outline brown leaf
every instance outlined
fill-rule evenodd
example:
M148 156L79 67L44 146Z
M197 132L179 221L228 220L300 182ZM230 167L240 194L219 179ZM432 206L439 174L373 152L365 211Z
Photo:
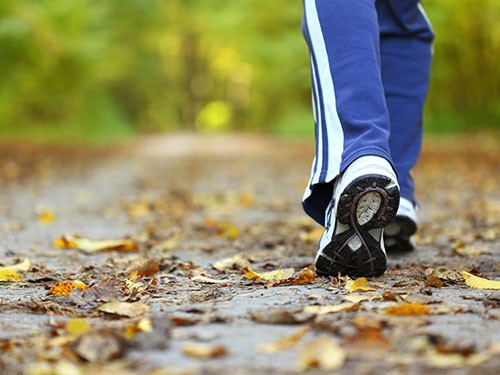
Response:
M228 355L227 349L223 346L219 345L197 344L186 344L182 346L182 352L186 355L193 358L200 359L210 359L222 357Z
M270 308L265 310L259 311L255 311L251 313L252 319L259 323L272 324L298 324L303 323L311 319L314 315L314 314L303 312L302 309L293 309L295 310L280 308Z
M426 278L425 285L430 287L441 288L443 287L443 283L438 277L431 275L430 275Z
M374 351L385 351L390 347L389 341L383 334L380 329L374 328L366 328L355 334L351 336L344 338L343 347L351 351L370 353Z
M226 280L222 280L214 279L206 276L200 275L198 275L191 278L192 282L193 281L204 283L213 284L222 284L220 285L228 284L228 281Z
M315 272L310 269L306 267L300 271L294 274L289 278L282 280L270 280L264 285L269 286L275 286L294 285L298 285L309 284L315 281L316 276Z
M392 315L409 315L414 316L431 314L430 308L426 305L418 303L408 303L386 308L384 311L385 314Z
M269 343L264 344L260 343L256 345L256 351L271 354L281 351L289 349L295 345L311 330L307 326L303 326L299 328L292 334L279 340Z
M135 281L139 277L150 277L159 272L159 263L155 260L143 259L138 262L138 264L134 265L127 270L126 273L131 281Z

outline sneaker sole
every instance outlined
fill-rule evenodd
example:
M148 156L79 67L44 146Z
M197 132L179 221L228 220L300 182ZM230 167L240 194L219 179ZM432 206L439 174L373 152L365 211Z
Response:
M355 277L364 276L368 277L381 275L385 272L387 265L387 258L381 243L382 239L376 240L368 231L386 227L396 215L399 203L399 190L396 183L386 176L382 175L364 175L354 180L345 188L340 197L337 209L336 220L349 227L346 231L333 236L332 240L322 251L319 255L316 262L316 273L321 276L336 276L340 274ZM353 245L356 249L352 250Z
M398 224L400 228L400 231L397 235L385 236L387 240L385 248L387 252L396 253L400 253L413 251L415 247L411 240L410 241L411 236L415 234L417 230L417 226L415 222L411 219L405 216L397 216L394 220L396 224ZM391 243L391 246L387 245L387 242Z

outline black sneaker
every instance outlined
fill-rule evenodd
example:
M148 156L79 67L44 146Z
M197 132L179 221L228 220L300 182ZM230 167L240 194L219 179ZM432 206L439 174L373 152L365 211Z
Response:
M412 202L405 198L401 198L399 208L395 218L384 230L384 237L385 247L388 252L408 252L415 249L415 243L412 237L417 232L417 219L416 210Z
M325 231L319 243L316 259L316 273L321 276L330 276L347 275L351 277L370 276L377 276L383 274L386 269L387 258L384 246L383 230L394 218L398 209L399 201L399 189L396 176L389 162L383 158L375 156L364 156L353 162L341 176L336 179L332 201L327 209L325 223Z

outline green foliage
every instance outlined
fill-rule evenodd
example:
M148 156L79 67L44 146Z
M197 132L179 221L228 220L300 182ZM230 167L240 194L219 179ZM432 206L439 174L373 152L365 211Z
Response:
M93 139L125 136L135 130L150 131L190 128L205 130L254 129L287 135L312 136L312 115L310 107L308 52L300 30L302 7L300 2L253 0L167 0L70 0L1 0L0 8L0 135L50 139L83 137ZM431 87L426 116L430 128L436 130L463 130L496 126L500 123L500 75L497 59L500 54L500 3L496 0L426 0L425 5L437 35Z

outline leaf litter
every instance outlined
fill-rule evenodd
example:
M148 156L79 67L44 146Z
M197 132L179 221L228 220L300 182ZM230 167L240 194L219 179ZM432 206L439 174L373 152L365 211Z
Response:
M229 364L237 362L253 373L266 366L283 373L314 368L353 372L406 372L418 365L424 371L461 367L483 373L497 365L498 351L490 340L497 326L499 299L496 293L499 268L495 258L499 228L498 207L478 185L468 190L473 181L483 181L496 174L464 170L463 157L451 161L449 173L439 174L441 153L423 160L419 178L424 189L423 205L432 219L424 218L418 236L419 249L410 255L389 257L389 270L383 278L357 279L316 277L311 267L317 240L323 230L293 210L300 183L288 181L295 168L289 168L289 160L266 162L256 175L267 189L277 174L282 177L279 185L292 186L266 198L255 194L255 185L247 189L249 164L242 167L242 160L225 161L215 169L237 185L238 192L207 192L218 184L196 163L184 159L153 168L143 164L137 190L125 191L116 202L104 203L110 207L89 208L102 230L94 231L75 226L54 203L57 220L42 226L29 208L30 220L8 218L0 230L10 236L25 237L24 228L36 227L46 233L44 239L31 239L24 249L34 249L30 256L36 265L13 270L23 279L1 283L0 312L5 315L20 312L33 318L34 335L22 324L1 318L0 370L18 370L72 373L97 372L95 365L104 373L142 373L131 354L150 366L149 352L160 350L169 360L183 356L195 360L203 374L205 360L219 373L234 373L237 369ZM118 226L122 217L135 229L132 235L122 238L105 234L106 225ZM60 236L52 249L46 238L57 238L56 225L66 220L71 231L88 233L90 237ZM173 175L182 176L183 171L195 172L204 192L178 181L190 179L171 179ZM239 342L247 343L251 351L264 350L265 363L248 351L246 360L239 352ZM60 283L75 283L80 280L87 289L68 284L61 295L49 291ZM496 168L498 158L481 155L478 165ZM301 325L288 335L272 333L273 329L285 325ZM242 221L238 213L265 211L264 221L248 216ZM435 186L436 176L441 176L441 183L451 187L446 197ZM1 262L3 267L23 258L14 252L13 258ZM261 172L271 167L291 174ZM158 193L156 198L144 197L144 190ZM472 343L461 340L460 331L466 332ZM38 324L36 317L46 318ZM471 172L475 178L465 178Z

